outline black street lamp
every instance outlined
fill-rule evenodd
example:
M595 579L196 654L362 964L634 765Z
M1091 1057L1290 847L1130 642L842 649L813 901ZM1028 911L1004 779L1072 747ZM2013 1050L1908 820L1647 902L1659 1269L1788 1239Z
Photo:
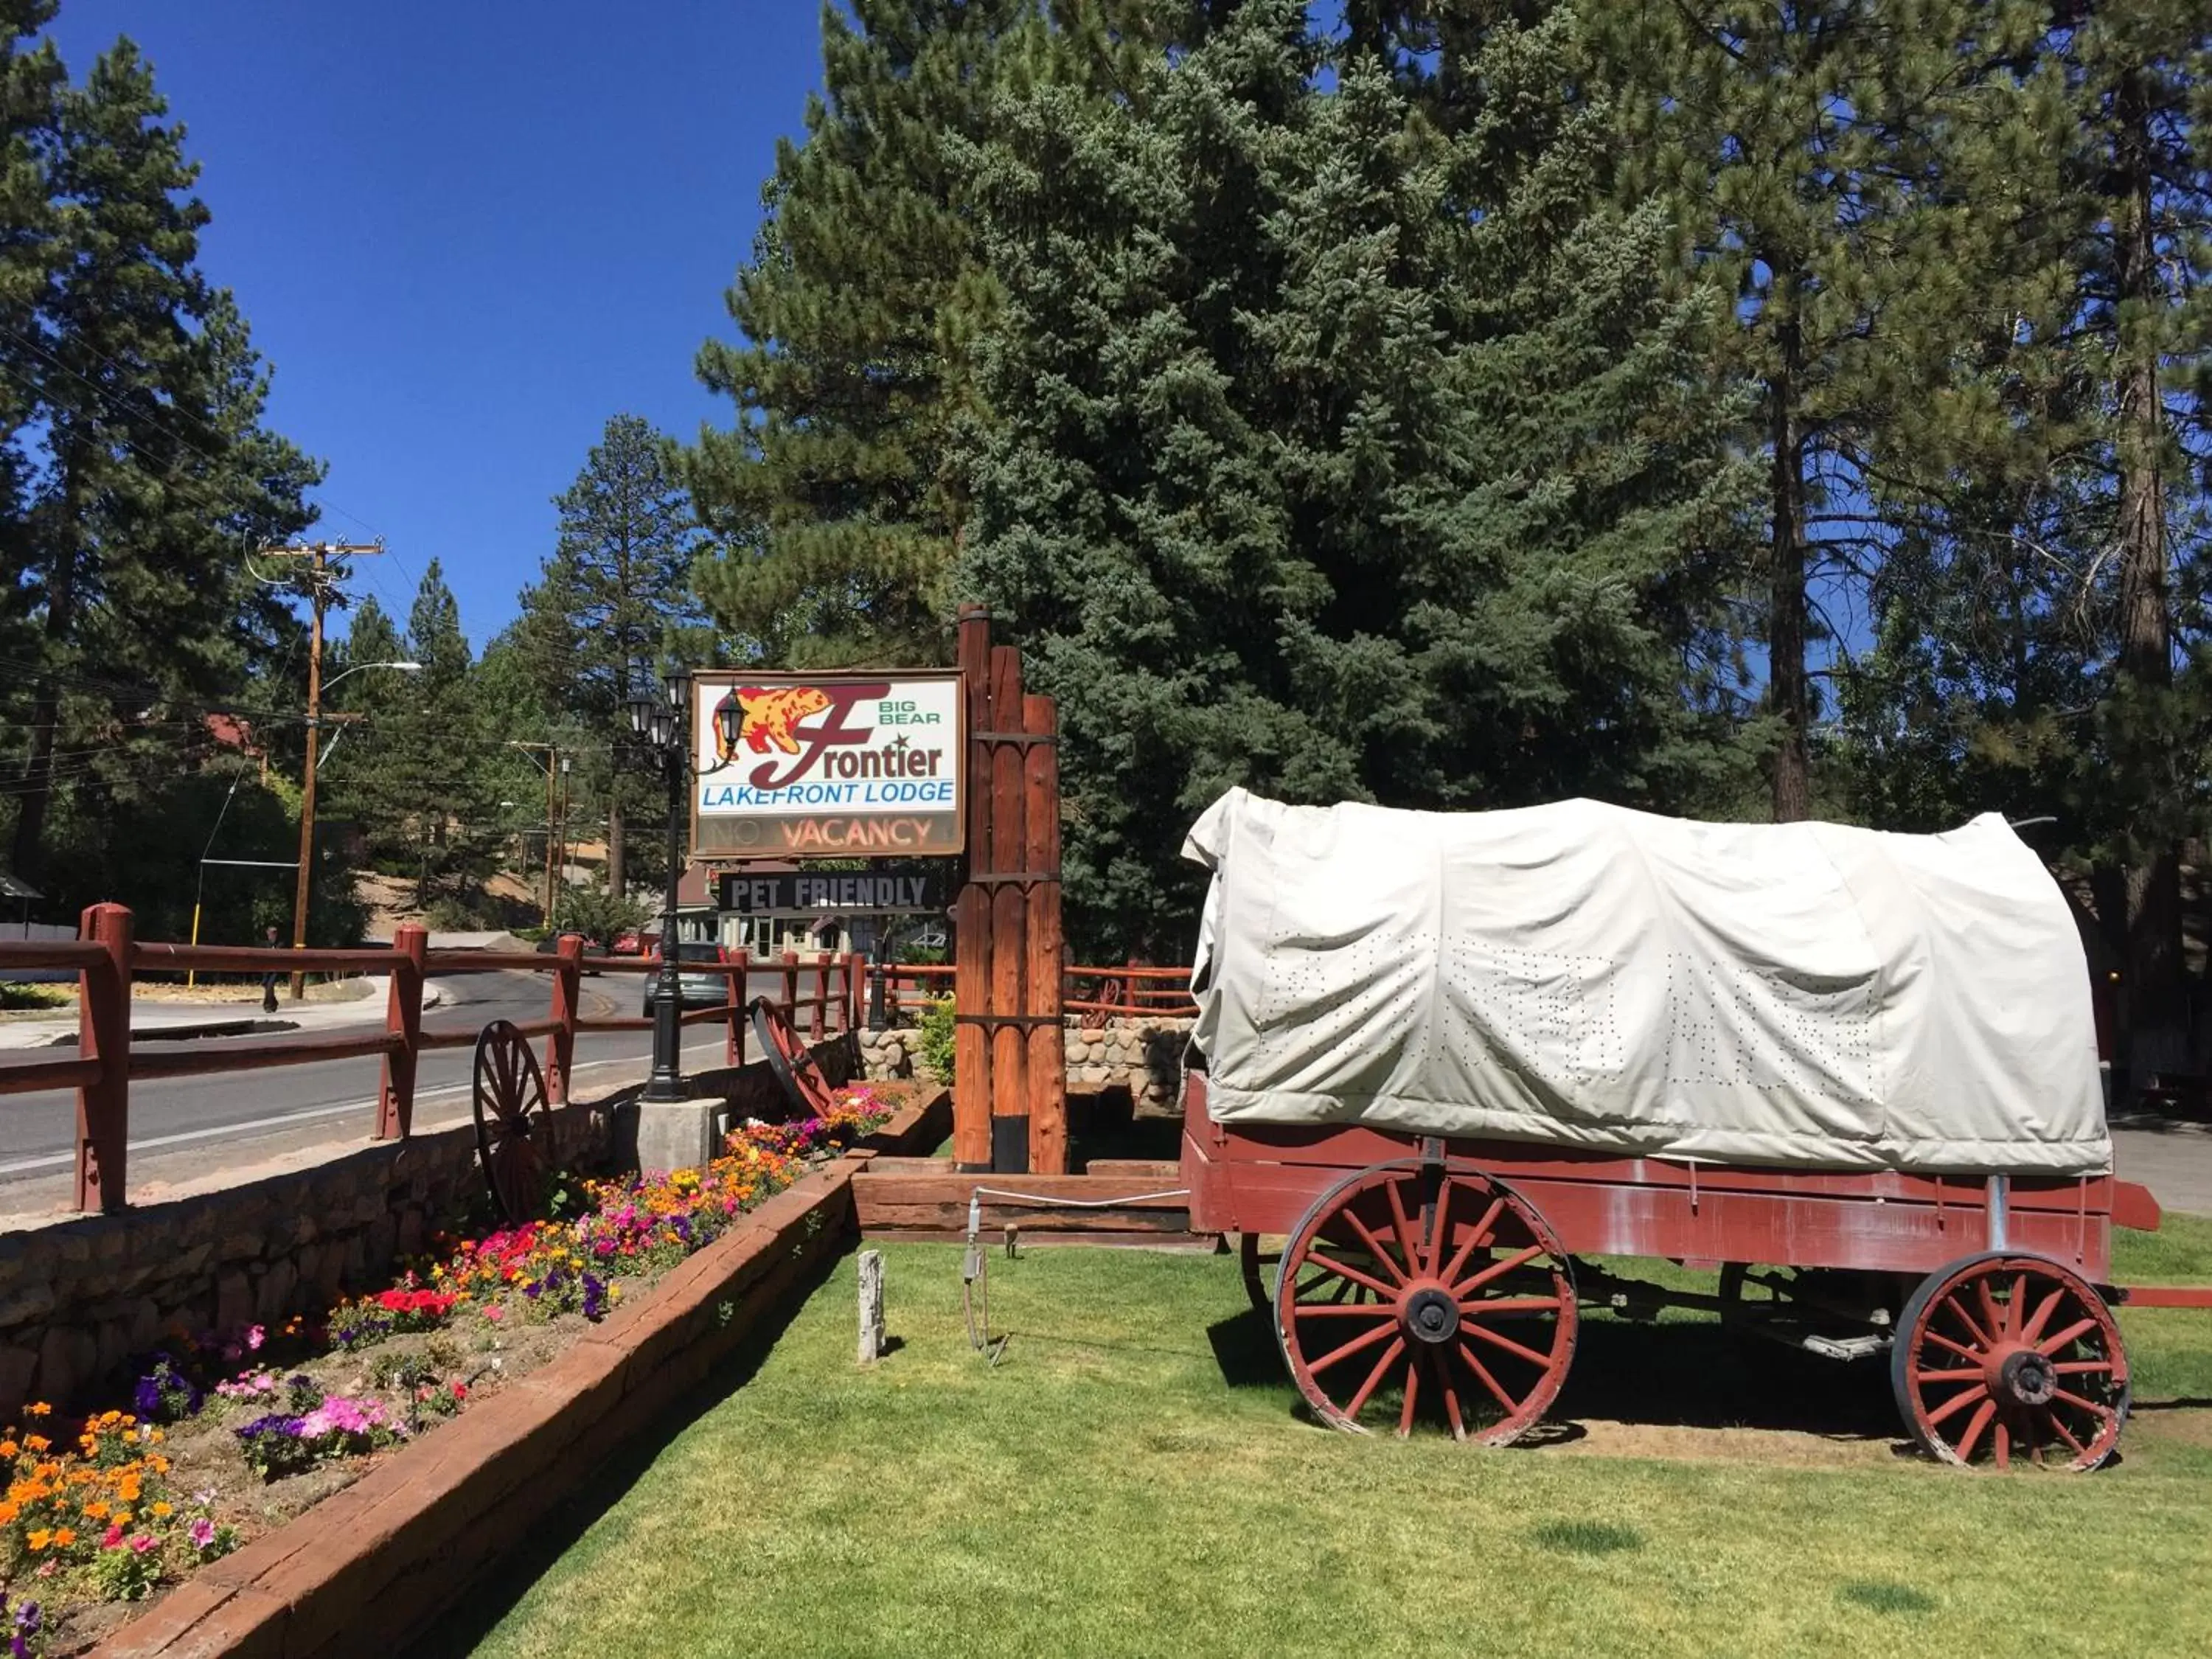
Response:
M654 1010L652 1073L641 1098L651 1103L673 1103L687 1098L681 1068L681 978L678 944L678 885L683 866L683 813L690 771L690 676L678 670L665 677L662 698L653 696L648 679L632 693L626 705L637 749L648 769L656 768L663 774L667 791L666 836L668 863L660 945L659 989Z

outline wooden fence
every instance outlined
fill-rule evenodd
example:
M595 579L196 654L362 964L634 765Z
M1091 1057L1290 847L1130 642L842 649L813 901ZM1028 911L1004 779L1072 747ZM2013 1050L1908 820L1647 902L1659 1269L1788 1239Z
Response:
M1111 1018L1194 1018L1198 1009L1189 990L1189 969L1128 965L1118 967L1067 966L1064 969L1064 1011L1091 1023ZM878 981L884 1022L895 1025L911 1024L930 1004L954 994L956 969L950 965L878 964L869 969L872 1019Z
M131 1082L377 1056L383 1061L375 1128L379 1139L410 1133L418 1055L426 1051L472 1047L477 1027L424 1028L422 988L429 977L491 971L541 972L549 977L548 1015L517 1024L527 1036L545 1036L546 1089L555 1104L567 1099L577 1034L651 1030L649 1018L586 1018L581 1012L581 980L586 973L643 975L660 971L657 959L586 956L581 938L564 935L552 953L431 948L420 925L402 924L390 949L299 950L183 945L137 941L127 908L105 903L85 910L76 940L0 942L0 975L11 969L74 969L79 980L79 1042L75 1056L0 1062L0 1096L73 1087L77 1091L76 1202L81 1211L124 1208ZM132 979L142 972L389 974L386 1016L383 1030L134 1050L130 1029ZM679 961L683 976L720 975L726 985L724 1004L683 1012L682 1024L722 1025L729 1065L744 1063L748 978L753 973L777 975L781 994L772 999L811 1040L858 1027L862 1018L866 959L854 953L802 963L794 952L753 960L740 950L719 961Z

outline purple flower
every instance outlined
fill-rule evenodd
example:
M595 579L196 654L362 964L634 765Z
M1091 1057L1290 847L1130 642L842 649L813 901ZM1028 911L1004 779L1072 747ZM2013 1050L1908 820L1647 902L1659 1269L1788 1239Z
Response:
M606 1304L605 1285L598 1277L587 1272L582 1276L582 1294L581 1312L587 1321L597 1322L605 1316Z
M161 1406L161 1395L159 1382L154 1376L144 1376L138 1379L134 1389L133 1402L135 1413L141 1419L149 1421L158 1420Z

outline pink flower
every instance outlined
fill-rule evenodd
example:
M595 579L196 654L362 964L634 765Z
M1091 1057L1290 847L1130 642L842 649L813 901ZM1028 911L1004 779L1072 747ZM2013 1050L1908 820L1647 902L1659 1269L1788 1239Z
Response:
M195 1549L204 1551L214 1542L216 1528L210 1519L203 1516L194 1520L187 1528L188 1538Z
M265 1339L265 1331L263 1326L258 1324L250 1328L246 1338L246 1346L249 1350L257 1351L264 1345Z
M142 1533L132 1537L129 1545L135 1554L144 1555L157 1547L157 1540L150 1534Z
M484 1316L489 1321L498 1322L502 1316L503 1310L497 1304L486 1305L483 1310Z
M115 1548L123 1541L124 1531L119 1522L110 1526L101 1538L101 1548Z

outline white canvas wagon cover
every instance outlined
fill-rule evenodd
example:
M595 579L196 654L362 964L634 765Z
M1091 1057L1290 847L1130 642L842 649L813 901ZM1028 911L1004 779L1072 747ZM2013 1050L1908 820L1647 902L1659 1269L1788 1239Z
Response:
M1582 799L1521 810L1443 814L1364 806L1291 807L1234 789L1197 821L1183 853L1213 871L1195 963L1196 1044L1208 1059L1208 1109L1218 1121L1360 1124L1403 1132L1550 1143L1621 1154L1844 1170L2089 1174L2110 1169L2086 960L2068 905L2039 860L1995 814L1942 836L1898 835L1810 822L1770 827L1680 821Z

